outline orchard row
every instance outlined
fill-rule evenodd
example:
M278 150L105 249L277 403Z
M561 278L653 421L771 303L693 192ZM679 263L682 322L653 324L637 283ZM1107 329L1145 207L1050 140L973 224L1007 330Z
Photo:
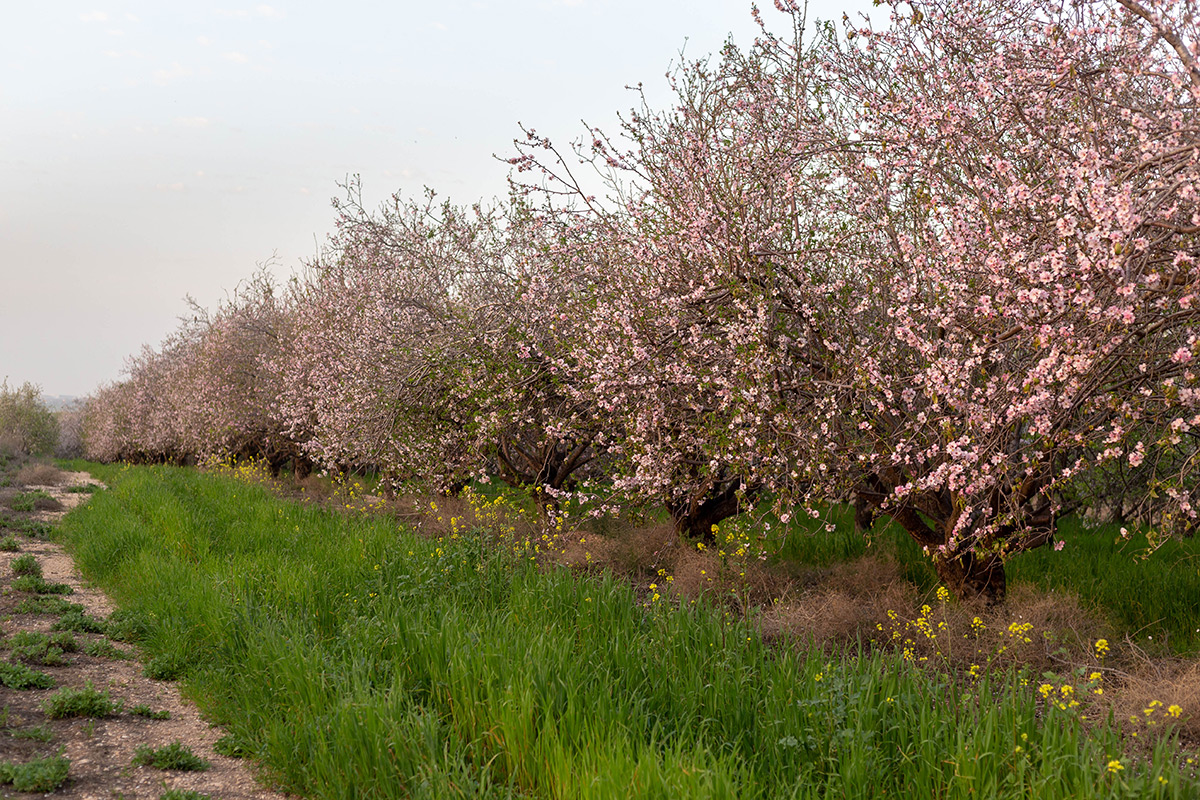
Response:
M336 204L337 226L321 255L284 287L260 272L211 314L200 310L165 343L130 360L127 380L99 390L89 404L86 444L95 459L153 460L259 455L278 467L373 468L392 481L421 480L444 492L485 474L526 488L548 506L574 491L608 502L664 503L683 532L702 537L720 520L770 502L783 521L853 497L864 520L887 514L927 548L943 580L961 596L1003 597L1005 555L1053 541L1056 516L1098 502L1165 532L1189 531L1195 520L1200 396L1195 368L1200 242L1200 29L1183 0L937 0L881 3L885 21L807 25L794 0L783 0L752 46L680 66L671 76L672 106L657 110L643 100L613 136L594 129L567 150L527 129L516 145L509 198L486 208L397 196L378 209L365 208L354 182Z

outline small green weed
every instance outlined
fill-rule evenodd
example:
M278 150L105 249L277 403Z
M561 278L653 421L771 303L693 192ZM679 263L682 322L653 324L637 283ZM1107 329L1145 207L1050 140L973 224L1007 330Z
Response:
M170 712L165 710L156 711L151 709L149 705L144 704L140 704L129 709L129 713L146 718L156 720L164 720L170 718Z
M9 506L12 510L20 512L31 512L39 508L51 508L61 505L52 496L43 490L35 490L20 493L9 501Z
M41 595L24 599L14 610L15 614L36 614L63 615L74 612L83 613L83 606L66 601L59 597Z
M107 690L99 692L89 683L84 689L64 688L54 694L43 703L43 709L50 719L59 719L77 717L88 717L99 718L111 716L120 712L122 704L111 700Z
M233 733L228 733L217 740L214 744L214 749L217 753L233 758L245 758L251 755L251 750L239 739Z
M169 789L161 794L159 800L211 800L211 795L205 794L194 790L174 789Z
M15 536L10 534L0 539L0 551L15 552L20 551L20 546Z
M143 615L133 611L120 609L109 615L106 625L107 634L112 640L128 643L135 643L141 641L149 630L149 626Z
M28 575L42 577L42 568L36 557L31 553L27 553L14 559L11 565L13 574L18 575Z
M163 770L202 771L209 769L210 763L196 755L178 740L169 745L155 749L148 745L139 745L136 749L132 764L140 766L149 766Z
M70 594L74 591L70 586L64 583L48 583L39 575L23 575L11 581L14 590L39 594Z
M82 650L85 654L93 657L110 659L115 660L128 660L134 657L132 654L122 649L118 648L108 641L103 639L88 641L83 645Z
M49 535L53 528L48 524L32 520L23 519L21 520L5 520L5 527L12 529L31 537L43 537Z
M168 681L177 679L186 671L187 663L185 658L177 654L165 654L150 659L145 665L143 671L146 677L156 680Z
M10 643L14 648L21 647L40 647L48 645L56 646L67 652L74 652L78 650L78 643L70 632L63 632L48 634L31 631L18 631L10 638Z
M55 683L52 677L45 673L30 668L24 664L9 662L0 662L0 684L8 688L17 690L34 689L46 689L53 688Z
M60 756L53 756L34 760L23 764L11 762L0 762L0 784L11 784L15 790L25 792L53 792L67 780L70 763L67 758Z
M83 493L90 494L99 491L101 487L95 484L85 484L83 485L72 486L65 489L69 493L74 493L78 494Z
M104 622L85 613L81 608L68 610L52 627L54 631L71 631L83 633L104 633L106 629Z
M30 663L46 666L60 666L69 663L64 657L64 653L75 652L79 649L77 642L70 633L63 632L49 635L30 631L19 631L11 637L12 658Z
M51 742L54 736L52 732L44 725L40 725L35 727L11 730L9 734L12 738L22 740L28 740L44 742Z

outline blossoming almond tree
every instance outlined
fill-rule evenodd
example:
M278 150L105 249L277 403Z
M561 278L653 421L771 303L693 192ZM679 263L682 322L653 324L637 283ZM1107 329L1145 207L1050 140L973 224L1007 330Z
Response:
M377 465L391 478L420 479L441 491L453 491L472 476L486 473L489 461L505 481L530 489L543 504L549 504L574 473L592 463L591 432L579 407L565 398L543 365L547 347L555 338L549 307L529 287L529 276L521 267L538 254L537 235L515 206L502 215L499 210L436 203L431 192L422 203L394 197L375 211L363 207L356 183L349 186L346 201L339 203L338 230L326 255L312 266L303 287L295 349L281 369L290 376L282 403L295 423L312 426L307 448L326 465Z
M856 318L887 321L847 348L856 413L828 403L824 421L840 420L837 457L818 461L829 472L859 476L858 495L890 515L931 551L941 576L961 595L1003 596L1003 557L1051 539L1067 481L1085 489L1097 465L1121 461L1134 469L1153 458L1157 467L1143 485L1163 527L1194 519L1191 430L1196 423L1194 300L1200 157L1194 108L1200 85L1193 49L1199 41L1190 5L1165 2L1149 6L1121 3L990 2L891 4L890 26L879 34L869 26L849 30L850 43L824 63L845 99L829 116L854 144L840 151L833 194L854 231L857 250L841 254Z
M543 166L531 150L516 160L520 168L542 166L556 190L571 192L629 242L617 263L624 306L601 300L589 351L603 396L621 398L627 386L650 387L625 408L627 449L640 455L627 480L647 488L679 481L674 465L691 461L712 487L721 471L817 507L854 490L861 501L891 516L928 550L940 574L960 596L1003 597L1005 555L1050 541L1068 481L1077 500L1096 466L1120 461L1137 470L1153 459L1145 485L1164 525L1193 518L1190 431L1195 424L1193 302L1196 176L1194 20L1182 4L933 3L893 4L887 29L849 28L846 43L828 37L814 52L765 32L747 57L730 50L717 71L693 68L671 113L631 115L624 132L634 146L622 154L597 135L592 155L633 189L615 196L617 211L595 209L558 160ZM664 350L683 330L686 345Z

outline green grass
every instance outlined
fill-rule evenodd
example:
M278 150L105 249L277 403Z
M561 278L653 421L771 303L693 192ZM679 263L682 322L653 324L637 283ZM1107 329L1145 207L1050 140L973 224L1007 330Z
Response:
M81 649L84 654L94 657L115 660L129 660L134 658L133 654L122 649L118 648L108 641L103 639L99 639L86 642Z
M210 763L196 755L178 740L169 745L155 749L148 745L139 745L136 749L132 763L136 765L147 766L163 770L194 771L204 771L211 767Z
M214 750L218 753L233 758L244 758L250 755L251 751L245 744L232 734L226 734L217 740L214 744Z
M117 609L109 615L104 624L105 631L112 640L128 643L136 643L142 640L150 629L148 621L138 612L127 609Z
M159 800L211 800L211 795L192 790L176 789L168 789L159 796Z
M1190 654L1200 651L1200 537L1166 542L1148 556L1145 532L1134 532L1127 541L1120 536L1120 525L1103 525L1089 531L1078 518L1070 517L1060 523L1058 535L1065 542L1061 552L1045 547L1018 555L1009 562L1009 576L1011 581L1029 583L1048 589L1065 589L1077 593L1085 604L1103 613L1114 625L1145 643L1158 643L1150 649Z
M65 782L68 776L70 763L67 758L60 756L51 756L24 763L18 763L6 761L0 763L0 784L11 784L15 790L25 792L36 792L45 793L54 791Z
M38 726L27 728L20 728L7 731L13 739L37 741L45 743L52 741L54 737L53 732L43 724Z
M99 692L89 684L85 688L79 689L64 688L49 697L42 705L48 719L58 719L81 717L102 718L112 716L120 712L122 704L111 699L107 690Z
M287 791L314 797L628 797L1182 797L1200 788L1180 771L1180 757L1169 737L1137 761L1123 755L1123 740L1112 726L1085 727L1072 714L1045 707L1017 675L992 675L970 686L880 653L833 656L787 644L767 648L752 627L704 605L643 608L623 581L539 569L527 560L483 550L472 537L440 542L416 538L383 519L338 516L310 506L278 501L260 488L179 468L129 468L104 478L112 487L66 518L61 530L81 569L146 626L141 645L152 658L179 669L191 697L244 748L261 758ZM1106 769L1113 758L1124 759L1119 776Z
M48 535L54 529L49 524L27 519L17 519L4 517L0 517L0 529L7 529L14 530L30 537L39 537Z
M105 622L86 614L81 607L69 609L62 613L60 619L53 624L52 629L56 631L71 631L83 633L104 633L107 629Z
M0 551L16 552L20 550L20 546L16 538L11 534L9 534L0 539Z
M53 500L52 496L40 489L31 491L19 493L9 501L9 507L18 512L30 512L34 511L39 500Z

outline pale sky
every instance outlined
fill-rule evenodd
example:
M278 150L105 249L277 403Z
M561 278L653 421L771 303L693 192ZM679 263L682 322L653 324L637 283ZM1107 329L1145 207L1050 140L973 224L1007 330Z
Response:
M745 0L396 0L392 2L272 0L269 4L121 0L30 2L5 1L0 29L0 378L38 383L47 395L85 395L102 383L119 379L126 357L147 344L155 346L175 328L188 294L210 307L275 253L281 278L314 253L331 227L337 184L357 172L371 205L398 190L416 196L427 186L461 204L505 195L508 166L492 156L511 156L521 122L565 145L582 132L581 119L616 133L616 115L636 103L625 86L642 82L656 107L669 101L664 74L682 49L689 58L716 52L728 37L747 48L757 32ZM812 0L809 19L835 19L870 8L869 0ZM767 0L761 3L767 21L782 19Z

